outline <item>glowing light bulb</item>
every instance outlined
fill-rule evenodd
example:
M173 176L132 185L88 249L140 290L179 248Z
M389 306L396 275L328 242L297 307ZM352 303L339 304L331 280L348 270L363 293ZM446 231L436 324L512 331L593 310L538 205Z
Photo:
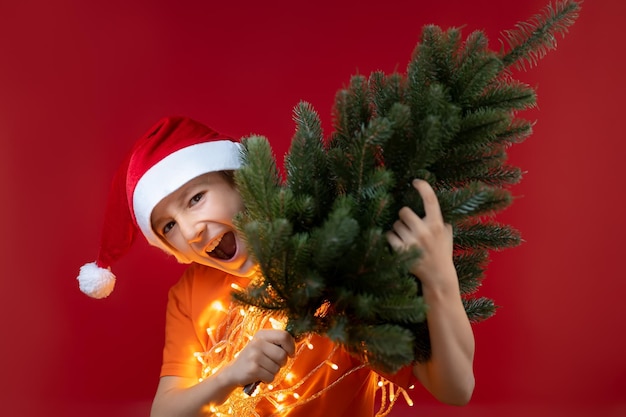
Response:
M273 390L274 387L273 384L268 384L267 386L268 390Z
M299 394L294 392L292 395L296 400L300 398Z
M217 343L214 336L213 332L213 328L212 327L208 327L206 330L207 333L212 344L213 345L215 345Z
M324 362L334 370L338 370L339 366L334 363L328 360L327 360Z
M272 326L275 330L280 330L284 328L285 327L282 322L272 317L270 317L269 320Z
M407 404L412 407L414 404L412 400L406 392L407 391L401 390L402 394Z
M211 304L211 308L212 308L215 310L222 312L226 312L226 311L222 303L218 300L216 300Z
M313 350L314 346L312 343L308 342L307 341L307 345L308 349Z
M236 283L231 283L231 285L230 285L232 289L239 291L243 291L243 288Z
M293 382L295 375L294 376L293 372L288 372L286 376L285 375L285 380L289 383Z
M284 401L285 397L286 396L282 393L279 393L276 397L277 401L281 402Z
M379 380L377 384L378 386L378 387L382 388L384 384L382 380Z

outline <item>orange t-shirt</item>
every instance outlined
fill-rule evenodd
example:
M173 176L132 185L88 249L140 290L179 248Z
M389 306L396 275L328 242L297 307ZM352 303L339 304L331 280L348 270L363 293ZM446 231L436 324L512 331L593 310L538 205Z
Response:
M228 306L231 299L231 283L245 286L249 281L200 264L192 264L185 272L180 281L171 288L167 307L165 342L161 376L176 376L199 379L202 375L202 365L194 355L198 352L207 352L215 340L219 340L223 335L208 336L207 328L217 328L227 317L223 308ZM315 335L310 338L313 349L303 349L294 361L290 371L295 375L295 380L307 376L304 382L297 390L300 404L291 409L287 416L303 416L322 415L326 417L341 416L370 417L374 414L375 398L378 376L342 349L336 349L334 344L327 338ZM394 375L385 377L398 386L405 389L417 382L409 366ZM275 411L274 405L266 401L258 404L256 411L263 416ZM331 362L338 367L328 366ZM318 369L311 374L313 368ZM325 392L316 396L321 391Z

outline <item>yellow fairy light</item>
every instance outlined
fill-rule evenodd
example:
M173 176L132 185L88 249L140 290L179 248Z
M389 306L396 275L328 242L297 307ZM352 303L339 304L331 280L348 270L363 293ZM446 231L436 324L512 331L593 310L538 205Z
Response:
M243 291L243 288L236 283L231 283L231 288L237 291Z
M213 345L217 344L217 343L214 336L213 332L213 328L212 327L208 327L206 330L212 344Z
M269 320L272 326L275 330L281 330L285 328L285 325L280 321L272 317L270 317Z
M218 299L211 304L211 308L212 308L215 310L225 313L226 311L226 310L223 305Z
M401 392L407 404L412 407L414 404L412 400L408 394L405 390L401 390Z
M374 417L387 417L391 411L400 395L402 395L408 405L413 407L413 402L405 389L396 385L384 378L379 376L377 386L381 393L380 408Z
M301 396L298 392L301 388L306 389L308 381L314 380L325 373L325 365L334 370L339 370L339 366L332 360L339 349L335 345L326 356L315 363L310 363L310 367L304 375L297 375L292 370L295 358L306 357L306 351L314 349L310 335L297 343L295 357L289 358L286 365L282 367L271 384L259 384L252 395L247 395L241 390L234 390L224 403L211 405L210 413L215 416L232 416L245 417L258 416L257 407L261 401L266 401L275 408L275 415L286 416L295 408L308 403L319 397L353 373L365 368L367 364L362 364L337 372L327 384L316 392ZM207 352L193 353L202 366L200 381L217 372L233 360L245 347L248 342L258 330L269 327L284 329L286 320L284 315L269 317L265 312L250 306L241 308L241 305L231 303L227 307L218 301L211 304L214 317L213 326L206 329L209 338ZM375 416L383 417L389 414L393 403L387 398L385 405ZM395 399L402 393L407 398L402 389L397 389ZM387 391L383 385L382 390Z

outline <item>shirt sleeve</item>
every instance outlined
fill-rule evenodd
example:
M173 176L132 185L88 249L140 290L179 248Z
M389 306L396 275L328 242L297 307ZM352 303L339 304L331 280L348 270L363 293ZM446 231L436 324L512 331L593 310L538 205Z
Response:
M413 374L413 365L409 365L402 368L394 374L386 374L378 372L378 374L396 385L406 390L415 385L420 381Z
M188 378L199 378L201 369L193 353L203 351L202 344L198 337L194 327L191 308L193 276L188 269L179 282L172 287L169 292L166 312L165 341L161 371L160 376L176 376Z

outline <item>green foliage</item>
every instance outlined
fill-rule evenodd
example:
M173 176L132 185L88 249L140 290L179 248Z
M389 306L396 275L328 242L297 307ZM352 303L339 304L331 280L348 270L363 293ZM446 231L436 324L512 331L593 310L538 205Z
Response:
M576 18L580 4L567 0L548 6L543 13L505 33L509 50L490 51L485 33L476 30L463 40L459 28L444 30L434 25L425 26L404 74L375 72L368 76L353 76L348 86L337 93L333 110L333 132L325 138L317 112L306 102L299 103L293 112L296 129L285 161L286 179L281 179L270 145L264 137L254 136L242 140L244 165L235 177L247 208L235 220L259 266L263 277L232 296L241 303L284 314L288 319L287 328L295 337L311 332L325 335L376 369L391 373L412 362L429 360L430 348L425 305L418 280L408 273L409 265L419 260L419 251L400 254L390 249L385 236L404 205L423 217L424 211L420 195L410 186L413 178L427 179L436 191L445 221L454 225L454 261L467 314L472 323L491 317L497 309L492 299L475 296L485 275L490 251L514 247L522 242L520 233L511 226L498 223L492 217L514 201L509 187L521 180L522 170L507 163L507 148L526 139L532 132L532 123L518 117L519 112L535 106L536 96L532 88L512 78L510 67L521 68L534 63L555 45L555 34L563 34Z

